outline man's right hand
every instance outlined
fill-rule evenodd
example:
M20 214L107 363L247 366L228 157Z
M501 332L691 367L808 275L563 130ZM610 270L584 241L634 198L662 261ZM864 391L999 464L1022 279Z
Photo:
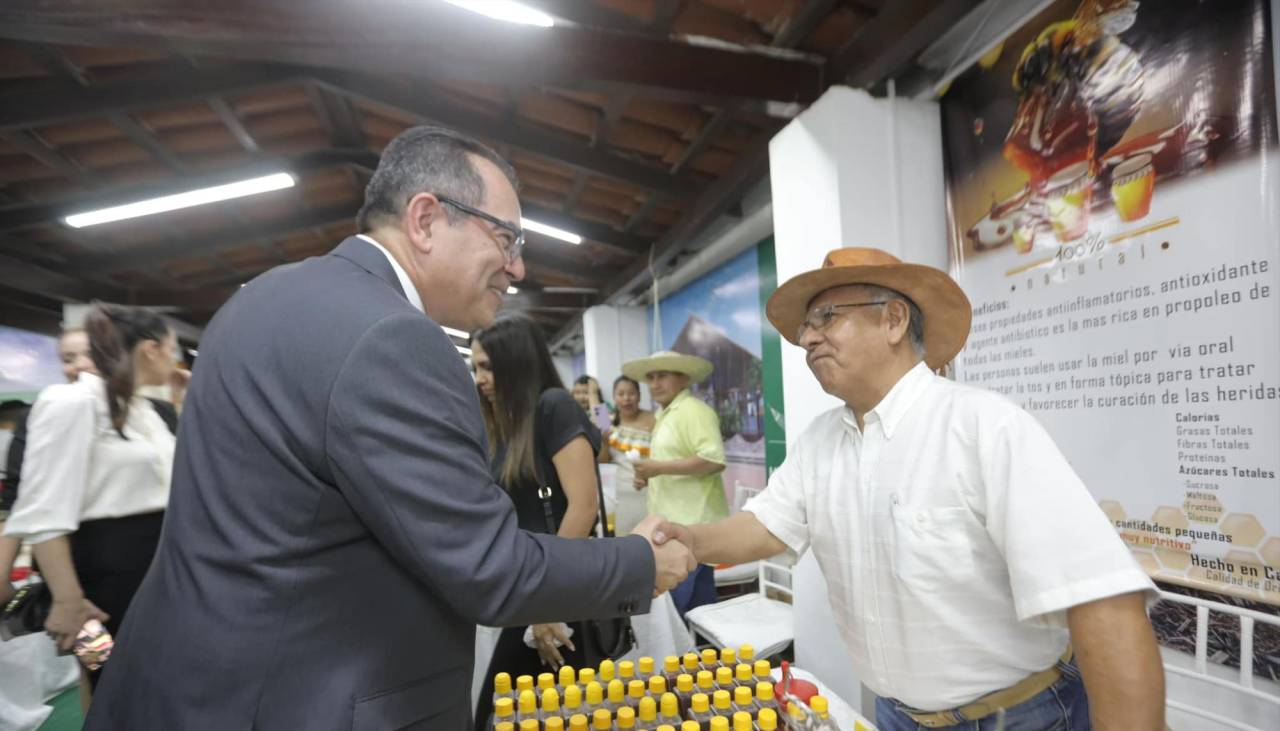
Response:
M697 549L693 532L690 528L682 524L662 520L651 528L650 541L656 545L663 545L671 541L678 541L689 549L696 557Z
M631 533L641 535L648 539L654 553L655 567L655 597L672 589L687 578L698 566L691 550L677 540L670 540L671 536L666 536L660 544L654 540L655 529L668 523L660 516L651 515L642 520Z

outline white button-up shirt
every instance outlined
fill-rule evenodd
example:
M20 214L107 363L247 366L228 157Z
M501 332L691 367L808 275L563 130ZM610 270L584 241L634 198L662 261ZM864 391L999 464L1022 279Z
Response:
M112 426L103 378L83 371L75 383L50 386L39 395L30 415L20 491L4 529L6 535L22 538L34 544L76 531L82 521L129 516L164 510L167 506L176 440L150 402L138 396L132 398L121 436Z
M1003 396L938 377L921 364L905 374L878 405L865 415L861 432L850 408L836 408L818 417L797 440L763 492L743 507L798 554L812 548L829 586L831 607L859 678L876 693L924 710L942 710L962 705L1053 665L1070 640L1064 610L1095 599L1155 588L1040 423Z

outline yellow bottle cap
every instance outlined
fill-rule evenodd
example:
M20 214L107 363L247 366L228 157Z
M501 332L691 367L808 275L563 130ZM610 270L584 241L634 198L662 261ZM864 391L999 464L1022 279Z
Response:
M692 674L697 672L699 663L698 662L698 655L695 653L686 653L683 657L683 670Z
M540 722L536 719L525 719L520 722L519 731L540 731Z
M553 689L556 685L556 677L551 673L540 673L537 678L537 686L539 690Z
M646 696L639 701L637 712L638 717L641 722L650 722L656 720L657 712L657 702L650 696Z
M589 723L586 716L582 714L573 714L569 719L569 723L568 725L569 731L588 731Z
M616 669L615 664L612 660L606 659L600 663L598 676L601 682L607 683L616 677L615 673Z
M664 659L664 672L669 674L678 673L680 669L680 658L677 656L666 656Z
M761 682L756 685L756 697L759 701L766 702L773 702L775 698L774 687L772 683L768 682Z
M720 663L731 667L737 664L737 652L731 648L723 648L720 653Z
M673 725L667 724L662 724L657 727L656 731L677 731Z
M738 650L738 655L741 661L749 663L754 659L754 647L750 644L742 644Z
M744 712L738 712L733 714L733 731L753 731L752 719L750 713Z
M681 731L701 731L701 725L697 721L687 720L681 724Z
M861 721L855 719L855 727L854 731L872 731L871 728Z
M744 664L738 664L735 669L736 680L740 683L750 683L753 679L753 672L751 666Z
M495 724L495 731L516 731L516 728L513 722L507 721L503 721Z
M762 660L754 662L754 675L758 678L767 678L771 677L772 666L770 662L766 660Z
M665 678L661 676L651 676L649 682L649 694L655 696L660 696L666 692L667 692L667 688Z
M692 691L694 687L694 680L692 676L688 674L680 674L677 678L676 687L679 692L684 693L688 693Z
M641 676L651 676L654 672L654 659L648 656L639 658L638 669Z
M590 683L596 681L596 673L594 669L590 668L581 668L578 673L578 685L585 687Z
M495 703L495 708L494 713L496 717L501 718L514 715L514 701L510 698L500 698Z
M630 707L624 706L618 709L616 716L617 725L619 729L629 729L635 727L636 715L635 710Z
M745 706L751 704L753 701L753 696L750 688L743 686L738 686L734 691L734 702L739 706Z
M716 683L722 687L732 684L733 680L733 673L731 669L727 667L721 667L716 670Z
M800 707L800 704L792 702L787 705L789 718L796 719L801 719L805 718L806 714Z
M617 665L618 677L626 681L627 681L635 677L635 664L631 661L622 661Z
M701 652L701 660L703 665L708 666L717 664L718 660L718 656L715 650L711 649L706 649Z
M568 709L575 709L581 706L582 698L582 692L580 687L576 685L569 685L564 689L563 706Z
M549 716L544 721L544 731L561 731L565 728L564 723L564 719L558 716Z
M608 730L612 729L612 716L609 710L605 709L596 709L593 714L593 728Z
M661 714L665 717L679 716L679 706L677 697L672 693L664 693L661 697Z
M610 703L619 704L624 700L626 692L625 686L622 681L615 678L609 682L607 690L607 697Z
M537 707L537 698L533 690L526 690L519 693L518 704L519 713L523 714L536 713Z
M495 693L509 694L512 689L512 680L509 673L502 672L495 675L494 684Z
M534 678L530 675L519 675L516 680L516 688L517 692L522 692L527 690L531 691L534 687Z
M545 712L552 711L558 711L560 707L560 702L559 693L553 688L543 689L541 700L541 710Z
M718 710L728 710L731 706L731 697L728 691L722 690L716 690L713 695L713 705Z
M574 684L576 677L576 673L573 667L567 665L560 667L559 674L559 685L563 687Z
M692 696L691 703L691 707L694 712L701 713L707 713L710 709L710 699L705 693L697 693Z
M814 695L809 699L809 704L813 711L818 714L820 718L826 719L829 715L829 703L826 697L819 695Z
M587 705L592 706L602 704L604 697L604 691L602 686L597 682L593 681L587 684L585 697Z
M757 719L757 723L759 727L760 731L775 731L778 727L778 720L776 712L773 709L765 708L760 710Z
M709 726L710 731L729 731L729 720L722 716L716 716L711 719Z
M631 680L628 684L628 696L638 699L645 696L646 688L644 682L640 680Z
M714 690L714 677L711 671L702 670L697 673L697 683L699 687L703 689Z

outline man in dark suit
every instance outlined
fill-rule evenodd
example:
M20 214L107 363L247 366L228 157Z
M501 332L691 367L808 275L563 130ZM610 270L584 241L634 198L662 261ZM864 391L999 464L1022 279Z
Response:
M520 215L513 169L489 148L445 129L418 127L401 134L384 152L356 224L363 234L345 240L330 255L275 269L249 283L223 307L207 329L186 403L163 539L149 573L131 608L91 708L86 729L468 729L475 624L510 625L644 613L653 593L671 588L695 565L680 543L669 553L640 536L584 542L519 531L510 499L489 477L486 438L471 374L440 325L470 330L489 325L509 284L522 278Z

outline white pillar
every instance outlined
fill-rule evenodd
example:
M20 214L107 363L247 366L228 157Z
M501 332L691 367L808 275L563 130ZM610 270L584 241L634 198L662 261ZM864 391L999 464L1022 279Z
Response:
M621 373L622 363L649 355L648 317L645 307L626 307L601 305L587 309L583 316L583 325L586 373L597 378L606 399L611 400L611 384ZM646 388L642 383L642 404L647 403Z
M946 226L940 118L936 103L882 99L845 87L832 88L770 141L770 159L778 282L782 283L801 272L819 267L827 251L844 246L867 246L883 249L906 261L947 268ZM863 711L861 688L833 623L825 581L810 555L795 568L796 664L814 672L846 701ZM793 443L814 417L840 403L823 392L807 368L801 349L784 342L782 360L787 441Z

